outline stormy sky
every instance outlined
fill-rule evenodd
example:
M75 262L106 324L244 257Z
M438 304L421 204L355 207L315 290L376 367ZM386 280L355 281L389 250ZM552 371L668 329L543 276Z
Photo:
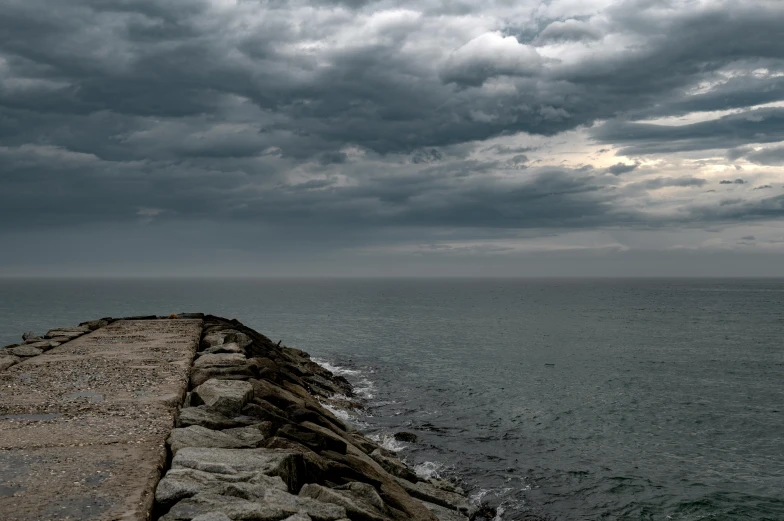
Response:
M397 0L67 0L0 0L0 275L552 275L659 275L784 276L784 3L780 0Z

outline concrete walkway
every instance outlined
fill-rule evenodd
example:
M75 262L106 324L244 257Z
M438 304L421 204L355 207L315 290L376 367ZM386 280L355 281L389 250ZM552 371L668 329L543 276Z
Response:
M0 372L0 517L2 521L85 520L146 520L152 507L154 488L166 458L165 441L172 428L174 414L187 388L188 372L198 345L202 326L201 320L142 320L116 322Z

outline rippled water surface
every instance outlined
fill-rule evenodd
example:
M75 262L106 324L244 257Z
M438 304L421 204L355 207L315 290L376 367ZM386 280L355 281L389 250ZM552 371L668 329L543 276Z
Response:
M420 470L461 479L474 496L503 509L503 519L784 520L784 280L285 280L62 281L0 280L0 345L16 341L24 330L44 330L99 317L198 310L236 318L285 344L302 348L325 362L342 368L367 398L368 410L355 420L380 439L397 430L414 431L421 441L402 447L401 455Z

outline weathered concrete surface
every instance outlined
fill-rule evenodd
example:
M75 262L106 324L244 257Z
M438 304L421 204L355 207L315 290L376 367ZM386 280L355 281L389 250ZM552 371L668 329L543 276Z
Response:
M39 356L25 360L0 373L0 517L2 521L85 520L146 520L152 508L154 489L166 457L165 441L173 426L174 414L185 393L189 370L198 345L202 326L201 320L145 320L141 321L120 321L61 345Z

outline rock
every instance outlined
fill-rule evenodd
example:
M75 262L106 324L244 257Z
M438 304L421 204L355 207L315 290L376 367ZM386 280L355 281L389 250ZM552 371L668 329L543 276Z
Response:
M212 346L202 351L203 354L232 353L244 354L243 349L236 343L232 342Z
M216 449L206 448L188 447L180 450L174 457L172 463L172 468L187 468L223 474L234 474L242 472L259 472L271 476L278 476L282 478L291 492L297 492L301 486L300 478L304 475L304 460L302 454L294 451L274 449Z
M29 341L38 341L43 340L39 336L32 331L28 331L24 333L23 332L22 338L26 343Z
M455 493L459 495L466 496L465 492L462 488L451 483L445 480L438 478L431 478L425 480L433 486L440 489Z
M316 484L306 484L300 492L300 496L314 499L319 502L336 504L344 508L349 518L353 521L387 521L391 518L386 511L387 507L375 491L371 485L364 485L371 488L377 499L377 505L373 499L367 502L345 490L332 489Z
M27 346L39 349L45 351L60 345L60 342L53 339L48 339L42 341L30 343L25 345ZM69 339L64 340L68 341Z
M105 318L99 319L81 323L79 326L86 327L89 331L93 331L105 327L111 323L112 319L110 316Z
M0 372L14 365L22 359L16 356L0 354Z
M287 487L280 477L267 476L259 472L250 472L231 474L220 474L207 472L186 468L176 468L168 471L158 484L155 494L155 499L157 503L166 509L182 499L194 496L200 493L216 493L222 489L225 484L230 483L246 482L286 491Z
M247 358L241 354L206 354L201 356L194 362L191 374L191 385L198 386L212 378L231 379L247 379L253 376Z
M252 344L252 339L246 334L242 332L234 330L224 330L224 343L235 343L239 345L239 347L243 349L248 346Z
M449 509L442 506L427 502L423 502L424 506L436 515L439 521L469 521L468 517L455 510Z
M203 337L200 343L200 349L207 349L216 346L223 345L225 336L222 332L213 332L209 333Z
M316 401L311 397L309 399L298 396L287 390L282 388L267 380L255 380L249 380L254 389L254 397L258 399L262 399L269 402L283 410L287 409L292 406L303 407L307 401L318 405Z
M411 483L400 478L396 478L397 483L411 496L425 502L436 504L453 510L457 510L469 517L475 512L476 508L464 496L451 492L437 488L430 484L422 481L415 483Z
M187 447L233 448L252 448L252 445L226 433L221 431L217 431L194 425L183 428L177 428L173 429L167 441L171 448L173 454L176 454L181 449Z
M192 521L233 521L227 515L221 512L217 512L213 511L213 512L208 513L197 516L192 519Z
M347 449L347 443L329 431L329 436L323 432L315 430L309 426L301 425L291 423L282 426L275 432L276 436L284 437L302 444L316 452L320 452L325 450L332 451L341 454L345 454Z
M205 405L193 407L187 407L180 410L176 425L178 427L187 427L193 425L198 425L209 429L218 430L243 427L258 422L258 420L248 417L240 417L230 418L215 411Z
M403 442L416 443L418 439L417 435L409 432L398 432L393 435L395 440Z
M414 483L415 483L419 480L415 472L413 471L397 458L391 457L384 455L380 449L377 449L369 455L388 472L393 475Z
M287 514L282 508L272 505L253 502L236 497L205 493L184 499L173 506L166 515L160 518L160 521L191 521L198 516L209 514L213 515L221 513L233 520L276 521L286 518Z
M224 433L234 437L244 443L257 448L266 438L270 437L272 424L269 422L263 422L256 425L228 429L221 431Z
M325 451L320 454L330 460L332 464L340 464L344 476L352 480L365 482L377 487L379 494L386 503L392 507L402 511L413 519L436 520L435 515L426 509L422 504L411 497L397 482L401 478L396 478L388 474L382 467L366 454L352 445L348 445L347 454L343 455L329 451Z
M192 521L233 521L227 515L221 512L217 512L213 511L213 512L208 513L197 516L192 519Z
M31 357L41 355L45 350L29 345L23 345L5 350L11 355L22 357Z
M304 513L316 521L334 521L346 517L346 510L342 506L318 501L308 497L300 497L281 490L248 483L227 484L220 494L241 498L262 503L274 505L291 514Z
M60 328L51 330L46 333L43 337L48 339L60 336L68 337L68 338L72 339L82 335L90 331L90 329L84 326L75 326L77 327L65 328Z
M244 381L211 379L196 387L193 391L191 398L191 403L195 405L199 405L203 404L209 406L214 411L229 417L239 415L242 411L243 407L248 403L253 396L253 386L249 383Z

